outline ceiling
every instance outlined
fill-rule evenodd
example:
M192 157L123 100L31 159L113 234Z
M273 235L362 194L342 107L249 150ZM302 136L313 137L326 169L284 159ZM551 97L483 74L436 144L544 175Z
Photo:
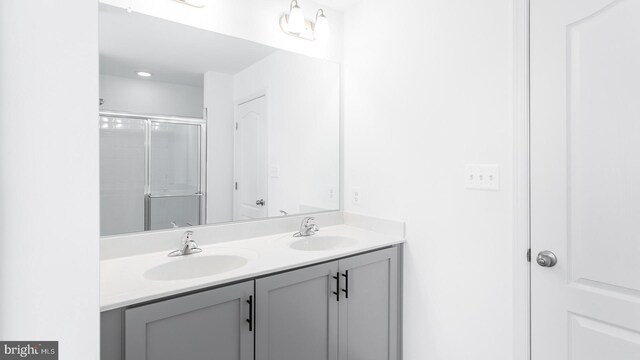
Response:
M100 4L100 36L99 40L100 54L100 73L139 79L136 71L146 71L153 74L152 80L199 86L203 85L203 74L208 71L213 71L230 74L235 74L277 50L276 49L256 43L200 29L137 13L129 13L123 9L107 5Z

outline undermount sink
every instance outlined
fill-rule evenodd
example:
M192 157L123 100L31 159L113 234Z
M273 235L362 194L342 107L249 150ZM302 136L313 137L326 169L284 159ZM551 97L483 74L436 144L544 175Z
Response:
M334 250L346 248L353 246L357 243L356 239L351 237L343 236L312 235L312 236L302 238L290 244L290 248L303 251L319 251Z
M247 264L248 259L244 257L235 255L216 255L198 256L188 255L180 258L175 258L171 261L154 267L145 272L144 275L147 279L154 280L166 280L164 281L191 279L223 273L239 268Z

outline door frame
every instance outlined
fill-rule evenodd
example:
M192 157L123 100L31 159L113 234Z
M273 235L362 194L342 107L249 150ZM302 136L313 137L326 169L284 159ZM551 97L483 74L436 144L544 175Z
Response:
M237 216L237 205L238 195L236 185L238 181L237 159L238 149L237 133L238 115L238 110L239 106L262 97L265 97L265 112L264 116L267 126L267 130L268 132L269 118L269 102L268 89L264 89L250 95L238 98L234 102L234 117L233 140L233 179L232 200L233 204L232 208L233 214L232 212L233 221L238 221ZM267 179L265 200L269 205L269 178L267 173ZM266 139L267 153L267 170L269 167L269 150L269 137L267 133ZM266 219L268 216L268 204L267 207L267 214Z
M531 360L531 308L530 215L530 69L530 0L514 0L513 5L513 136L513 165L514 169L513 186L513 291L513 360Z

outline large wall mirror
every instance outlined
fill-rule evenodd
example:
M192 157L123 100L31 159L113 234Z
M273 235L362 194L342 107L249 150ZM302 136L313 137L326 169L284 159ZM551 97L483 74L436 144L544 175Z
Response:
M100 4L100 110L101 232L103 236L323 211L339 209L340 189L340 72L338 64L279 50L274 48L106 5Z

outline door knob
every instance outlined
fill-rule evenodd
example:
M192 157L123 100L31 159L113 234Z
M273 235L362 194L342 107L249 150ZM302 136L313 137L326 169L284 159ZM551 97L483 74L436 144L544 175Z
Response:
M541 251L537 256L536 261L540 266L545 267L551 267L555 266L557 262L557 258L553 252L544 250L546 251Z
M260 206L264 206L265 204L265 203L264 199L261 199L256 201L256 205Z

